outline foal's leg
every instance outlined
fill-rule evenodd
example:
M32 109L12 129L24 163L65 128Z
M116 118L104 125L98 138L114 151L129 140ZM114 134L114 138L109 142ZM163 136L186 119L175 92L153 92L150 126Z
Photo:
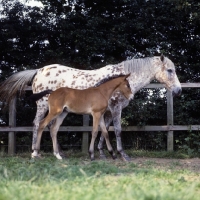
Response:
M100 119L100 125L102 133L106 141L107 146L108 150L114 160L116 158L116 154L114 152L112 147L110 143L108 132L106 128L104 120L104 116L102 115Z
M57 159L62 159L62 158L59 152L59 148L57 138L57 133L59 129L59 128L67 114L69 113L65 111L61 113L54 121L54 123L50 128L51 135L53 143L54 155L55 155Z
M51 128L54 124L56 121L56 119L53 120L47 125L48 129L51 130ZM59 142L58 144L57 142L59 153L61 156L65 156L61 149ZM51 135L51 131L50 131L50 135ZM52 136L51 137L52 139Z
M107 158L106 157L103 150L104 137L102 133L101 134L100 139L98 145L98 149L100 154L100 158L103 159ZM106 111L104 115L104 120L107 131L108 130L110 125L112 121L112 115L110 111Z
M91 159L92 160L94 160L94 143L98 133L98 127L101 115L103 114L101 113L92 113L93 119L93 125L92 134L92 138L90 143L89 152Z

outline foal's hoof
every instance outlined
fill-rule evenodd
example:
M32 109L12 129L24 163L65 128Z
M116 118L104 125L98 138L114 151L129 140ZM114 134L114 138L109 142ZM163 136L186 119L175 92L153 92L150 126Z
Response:
M62 158L59 153L55 153L54 151L54 155L58 160L62 160Z

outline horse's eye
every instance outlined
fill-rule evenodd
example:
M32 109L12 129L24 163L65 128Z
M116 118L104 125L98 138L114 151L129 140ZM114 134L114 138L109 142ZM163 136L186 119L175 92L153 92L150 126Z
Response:
M172 73L174 71L171 69L166 70L170 73Z

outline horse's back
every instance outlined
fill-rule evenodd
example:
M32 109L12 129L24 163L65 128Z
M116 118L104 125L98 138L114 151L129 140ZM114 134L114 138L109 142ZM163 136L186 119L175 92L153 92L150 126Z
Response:
M92 87L99 82L104 78L110 76L113 72L113 67L109 65L99 69L93 70L81 70L57 64L52 64L39 69L36 75L33 80L32 88L34 93L38 93L44 90L49 90L47 89L55 90L61 87L67 87L65 86L75 89L80 89L82 90L87 88Z

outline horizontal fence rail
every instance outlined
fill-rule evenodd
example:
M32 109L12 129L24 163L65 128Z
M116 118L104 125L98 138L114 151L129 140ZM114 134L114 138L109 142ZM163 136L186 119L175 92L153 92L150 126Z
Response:
M148 126L132 126L122 127L122 131L124 132L137 131L159 131L189 131L193 130L197 131L200 130L200 125L174 125L152 126L154 125L150 126L146 125ZM92 131L92 126L61 126L59 129L60 132L77 132ZM31 132L33 128L32 126L26 126L22 127L0 127L0 132ZM110 126L108 131L114 131L114 127L112 126ZM49 132L49 128L45 128L44 131ZM100 129L99 130L100 132Z
M173 131L189 131L193 130L196 131L200 130L200 125L174 125L173 122L173 98L171 92L167 91L167 121L166 125L154 126L132 126L122 127L122 131L124 132L141 131L166 131L168 132L167 137L167 150L169 151L173 151L174 146L173 141ZM16 146L15 141L15 133L18 132L32 132L32 126L21 127L23 126L17 127L16 124L16 110L15 112L16 99L15 99L10 103L9 108L9 126L1 126L0 129L0 133L3 132L8 132L8 154L13 155L15 154L15 150ZM89 139L88 132L92 131L92 126L89 126L89 116L87 115L83 115L83 126L61 126L58 131L65 132L82 132L82 151L87 153L88 149ZM181 83L182 88L200 88L200 83ZM162 88L166 87L162 84L156 83L151 83L144 87L145 88L151 89L158 88ZM31 86L27 86L26 90L28 91L32 90ZM110 131L114 131L114 127L110 125L109 130ZM44 131L48 131L50 130L46 127Z

